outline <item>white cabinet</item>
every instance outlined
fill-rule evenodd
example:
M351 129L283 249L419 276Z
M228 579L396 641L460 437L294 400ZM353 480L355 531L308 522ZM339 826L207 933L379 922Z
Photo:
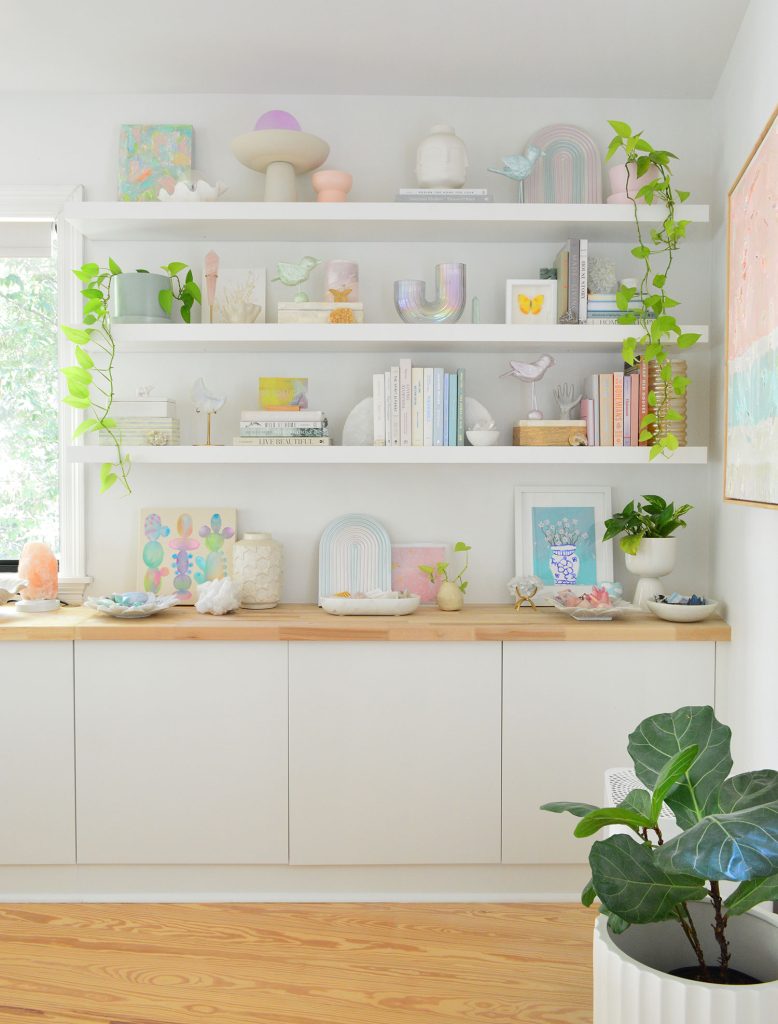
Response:
M714 696L715 643L686 642L659 643L537 642L504 644L503 773L503 861L509 863L584 863L591 842L571 837L575 819L538 810L540 804L556 800L579 800L601 805L603 800L603 776L606 769L631 764L626 748L628 736L644 717L691 704L713 704Z
M73 864L75 860L75 815L73 725L73 647L70 641L23 641L3 644L0 661L0 864Z
M500 774L501 660L500 643L300 642L290 644L290 859L293 864L415 864L497 863L500 858Z
M95 864L278 863L287 862L287 646L282 643L237 642L89 641L75 644L78 814L78 862Z

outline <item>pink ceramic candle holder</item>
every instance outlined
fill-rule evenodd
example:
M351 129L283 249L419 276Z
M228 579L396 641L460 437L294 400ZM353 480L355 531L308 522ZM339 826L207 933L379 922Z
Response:
M353 176L347 172L335 170L321 170L314 173L311 180L317 195L317 202L345 202L353 184Z

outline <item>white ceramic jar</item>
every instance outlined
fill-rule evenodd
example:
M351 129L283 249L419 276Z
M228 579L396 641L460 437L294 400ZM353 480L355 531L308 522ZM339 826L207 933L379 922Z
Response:
M280 602L282 578L282 546L272 538L271 533L247 533L235 544L233 552L233 579L240 589L241 607L253 609L266 609L274 607Z
M430 134L422 140L417 150L416 174L418 186L422 188L461 188L465 184L468 165L467 149L463 141L455 135L453 127L446 125L436 125L431 128Z

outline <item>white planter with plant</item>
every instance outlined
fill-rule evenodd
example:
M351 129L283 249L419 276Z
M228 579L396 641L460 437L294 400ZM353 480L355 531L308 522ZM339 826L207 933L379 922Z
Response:
M691 510L693 506L686 504L678 507L657 495L643 495L643 503L630 501L623 510L605 521L606 529L603 540L610 540L620 536L620 546L625 553L625 562L627 570L640 577L638 581L632 603L647 612L649 604L662 590L660 578L671 572L675 565L677 541L672 535L677 529L687 526L683 516Z
M618 806L602 808L578 802L547 803L542 809L580 817L574 835L584 838L616 825L632 830L594 842L588 857L593 876L581 895L586 907L599 898L603 917L596 923L594 942L594 1024L771 1024L778 1019L778 917L755 909L761 903L778 899L778 772L768 769L731 776L730 729L718 722L711 707L685 707L645 719L629 737L628 748L640 786L632 790ZM658 817L665 803L674 814L680 833L665 841ZM722 881L738 885L725 899L720 889Z

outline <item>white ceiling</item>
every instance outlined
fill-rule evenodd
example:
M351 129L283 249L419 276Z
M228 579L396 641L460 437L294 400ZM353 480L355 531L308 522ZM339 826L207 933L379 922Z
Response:
M180 0L176 4L157 0L109 0L100 4L79 0L2 0L0 31L0 92L197 93L320 94L702 98L712 95L749 0Z

